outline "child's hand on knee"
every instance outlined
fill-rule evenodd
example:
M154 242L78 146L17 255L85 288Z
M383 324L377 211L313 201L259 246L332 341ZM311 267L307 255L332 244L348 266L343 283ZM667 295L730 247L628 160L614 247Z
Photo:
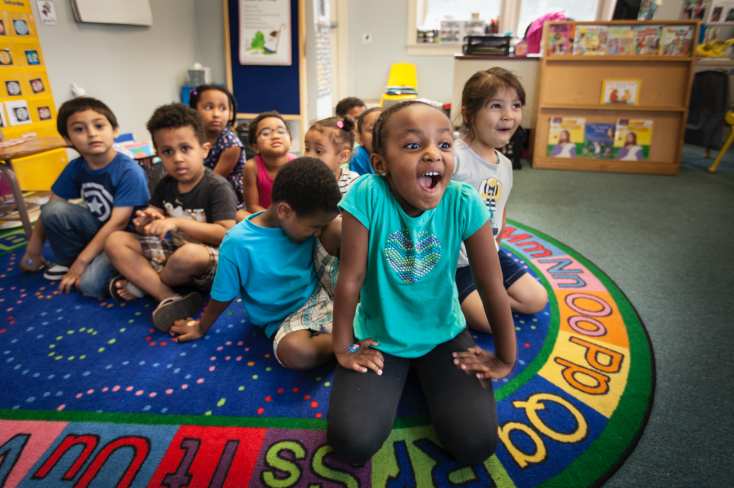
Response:
M27 253L21 258L20 267L22 271L30 273L34 273L38 271L43 267L50 267L49 263L41 255L37 256L32 256Z
M504 363L493 354L479 347L473 347L464 352L453 352L454 363L460 369L468 373L474 373L477 378L481 380L488 379L499 379L505 377L511 372L512 366Z
M358 342L359 347L355 352L352 347L344 351L334 351L340 365L347 369L358 371L364 373L371 370L381 376L384 365L384 360L382 354L377 350L369 346L378 346L379 344L371 338L369 338Z
M169 331L169 334L175 338L176 342L186 342L196 340L206 335L206 332L201 330L199 320L194 320L191 318L186 318L188 319L175 321L174 324Z

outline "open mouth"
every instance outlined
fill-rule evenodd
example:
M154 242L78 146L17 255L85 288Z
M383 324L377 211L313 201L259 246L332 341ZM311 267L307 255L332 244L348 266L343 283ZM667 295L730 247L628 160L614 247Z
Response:
M425 173L418 177L418 182L421 187L425 189L432 189L437 186L441 179L441 174L436 171L430 171Z

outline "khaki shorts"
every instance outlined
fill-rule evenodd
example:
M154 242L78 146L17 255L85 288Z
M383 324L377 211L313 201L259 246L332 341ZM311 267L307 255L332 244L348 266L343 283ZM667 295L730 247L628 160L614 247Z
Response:
M331 333L333 324L333 303L335 286L338 276L338 258L328 254L323 247L319 239L315 239L313 251L314 268L319 279L315 290L303 306L286 318L282 323L273 338L273 348L276 357L280 363L277 353L279 341L289 333L300 330L309 330L314 335Z
M182 246L177 246L173 241L166 239L160 241L157 237L147 236L137 236L143 252L144 257L148 260L155 271L160 274L173 253ZM192 284L202 289L210 289L213 282L218 263L219 248L203 244L197 244L206 248L209 254L209 263L207 268L201 276L192 278Z

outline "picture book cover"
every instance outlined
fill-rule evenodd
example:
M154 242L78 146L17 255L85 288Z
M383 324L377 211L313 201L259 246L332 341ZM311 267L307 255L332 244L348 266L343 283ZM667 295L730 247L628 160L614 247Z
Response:
M573 44L573 55L604 55L606 52L606 45L608 28L605 26L595 26L584 25L580 26L576 26Z
M638 105L641 80L603 80L601 104L606 105Z
M587 123L585 126L582 157L598 159L611 159L613 155L614 136L615 124L603 123Z
M571 36L573 25L571 24L562 24L560 25L550 25L549 27L548 34L549 38L547 46L547 55L551 56L554 55L566 55L570 54L570 49Z
M634 36L635 32L633 26L620 26L618 27L610 27L608 32L607 41L607 55L629 55L633 54L634 40Z
M686 56L690 55L694 31L694 26L665 26L663 34L663 41L662 54L669 56Z
M616 124L614 141L613 154L614 159L618 160L639 161L644 161L648 160L653 128L653 121L642 119L618 119Z
M547 151L547 156L562 158L573 158L580 157L583 148L585 120L584 118L565 118L556 117L551 118Z
M638 55L656 55L660 54L663 26L648 25L650 26L640 26L635 28L635 39L634 37L635 53Z

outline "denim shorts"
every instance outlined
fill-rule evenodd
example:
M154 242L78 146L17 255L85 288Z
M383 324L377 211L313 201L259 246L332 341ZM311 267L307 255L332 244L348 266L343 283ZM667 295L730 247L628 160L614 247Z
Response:
M505 251L500 248L498 255L503 277L503 283L506 290L510 288L518 279L526 273L526 272L517 262L507 255ZM459 294L459 302L461 303L476 289L471 272L470 266L457 268L456 277L456 284Z

